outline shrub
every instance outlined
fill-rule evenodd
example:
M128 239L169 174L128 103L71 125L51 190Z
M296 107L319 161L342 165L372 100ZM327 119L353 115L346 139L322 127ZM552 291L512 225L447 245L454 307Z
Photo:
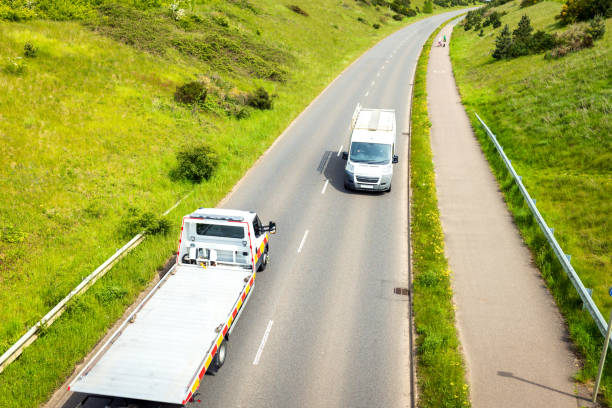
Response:
M24 56L28 58L34 58L37 56L38 52L38 48L33 45L32 43L28 42L26 42L24 46Z
M590 21L589 25L586 29L586 33L590 35L594 41L602 38L605 33L605 22L603 18L598 14L595 18Z
M373 26L374 29L378 29L380 28L380 24L376 23L374 23Z
M309 17L309 14L299 6L295 5L288 5L287 7L294 12L303 16Z
M123 217L120 229L121 234L126 238L135 236L136 234L141 233L153 235L162 234L164 235L168 233L170 229L170 223L166 218L158 216L149 211L143 212L136 208L130 207L132 208L128 208L127 214Z
M481 29L478 35L481 37L485 36L484 35L483 29Z
M426 0L423 6L423 12L427 14L429 14L433 12L433 4L432 0Z
M15 58L8 58L8 62L4 67L4 71L8 74L19 76L25 73L26 69L26 65L24 61L23 61L21 57L17 57Z
M16 2L12 2L9 4L0 4L0 20L16 22L22 21L29 20L37 16L36 12L25 5L17 5Z
M364 24L368 24L366 20L362 17L361 16L357 18L357 22L358 21Z
M403 17L403 16L399 14L395 14L391 17L395 20L398 21L402 21Z
M608 0L567 0L565 4L563 5L560 13L557 17L564 24L570 24L579 21L588 21L598 15L606 16L608 13L612 13L612 3Z
M482 24L483 27L488 27L486 26L492 25L494 29L500 26L501 26L501 22L499 13L496 11L494 11L487 15Z
M197 145L189 145L185 147L177 153L177 159L178 163L177 168L173 171L173 176L199 183L203 180L208 180L212 175L218 163L218 158L216 154L209 145L205 143Z
M564 56L569 53L578 51L585 48L589 48L593 46L594 39L592 35L589 31L592 27L581 25L579 26L574 26L559 35L556 39L556 47L551 52L546 55L546 58L558 58Z
M207 89L203 83L197 81L193 81L178 87L177 88L174 94L174 98L177 102L185 104L202 104L205 102L207 94Z
M257 109L263 110L267 110L272 109L272 99L268 93L263 87L258 87L254 93L249 95L247 99L247 104Z
M536 53L541 52L552 49L556 44L556 36L545 32L541 30L539 30L532 36L530 46L530 50Z
M523 8L528 7L534 5L542 0L522 0L520 4L520 8Z

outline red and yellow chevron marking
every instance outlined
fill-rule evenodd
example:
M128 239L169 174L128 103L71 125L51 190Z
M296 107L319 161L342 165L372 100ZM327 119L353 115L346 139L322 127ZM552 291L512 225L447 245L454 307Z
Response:
M246 297L253 286L256 273L254 272L238 300L234 308L216 341L211 351L203 362L203 366L199 374L189 389L188 394L184 400L183 405L190 401L191 398L198 388L202 379L211 363L218 349L223 341L240 309L244 303ZM265 248L265 244L267 241L267 234L261 247Z
M254 262L256 263L263 253L265 249L265 247L269 239L269 236L267 232L262 242L254 256Z

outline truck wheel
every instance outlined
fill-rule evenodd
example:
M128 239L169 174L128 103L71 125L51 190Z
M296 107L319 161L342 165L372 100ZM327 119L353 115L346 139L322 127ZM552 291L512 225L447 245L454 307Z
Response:
M266 269L268 262L268 246L266 246L266 247L263 254L262 253L261 263L258 270L260 272L264 271Z
M213 371L215 372L219 370L223 365L225 361L227 354L227 341L223 340L216 353L213 359L212 366L213 364Z

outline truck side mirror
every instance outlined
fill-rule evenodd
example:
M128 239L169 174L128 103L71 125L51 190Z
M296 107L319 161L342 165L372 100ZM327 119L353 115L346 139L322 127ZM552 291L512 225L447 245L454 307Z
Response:
M276 223L272 221L270 221L268 225L269 226L263 226L263 230L272 234L275 234L276 232Z
M342 152L342 158L343 160L347 160L348 158L348 152Z
M398 163L398 157L399 156L395 155L393 157L392 163Z

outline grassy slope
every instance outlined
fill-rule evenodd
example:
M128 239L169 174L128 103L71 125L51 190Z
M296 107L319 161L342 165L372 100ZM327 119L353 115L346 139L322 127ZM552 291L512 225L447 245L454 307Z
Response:
M572 254L572 263L586 286L594 289L593 298L606 317L612 307L612 300L607 294L607 289L612 283L612 240L609 215L612 211L612 125L610 121L612 93L612 72L609 67L612 60L612 20L607 19L605 37L595 43L595 47L572 54L557 60L545 60L541 54L496 63L490 55L495 38L501 29L484 28L484 38L471 31L465 32L460 25L455 31L451 52L454 70L464 104L469 111L478 113L495 133L549 225L554 228L556 237L567 254ZM556 261L552 257L522 200L472 116L474 126L505 193L518 225L569 324L571 334L585 358L585 368L578 377L586 381L594 375L602 340L593 326ZM535 29L557 32L565 29L555 24L554 16L560 12L559 2L546 1L525 9L519 9L518 2L509 3L499 8L510 13L501 19L513 30L523 14L528 14ZM608 362L608 376L606 380L606 399L612 400L612 364Z
M0 353L91 271L126 241L117 232L129 206L160 213L189 191L195 191L169 216L174 227L171 236L150 238L73 305L66 314L0 376L0 407L34 406L45 400L125 309L174 250L179 217L197 206L214 206L285 127L325 85L366 48L402 25L375 9L347 2L342 8L328 0L313 0L303 7L311 16L300 16L274 0L256 1L257 14L240 7L241 2L209 1L193 10L204 17L215 13L227 16L232 31L256 38L258 43L279 49L290 57L283 67L290 73L285 83L256 78L233 70L214 70L209 63L168 50L162 58L119 43L72 22L31 21L24 23L0 22L0 53L3 66L21 56L26 40L40 48L37 58L17 60L27 68L20 76L0 69L0 154L1 194L12 199L0 201ZM206 111L194 112L173 102L172 95L176 87L186 81L216 74L242 91L262 86L277 95L273 111L253 113L248 119L238 120ZM222 161L213 178L198 186L169 180L177 148L193 140L207 140L219 151ZM379 31L357 21L357 17L382 24Z
M435 178L429 134L430 124L427 111L426 74L431 45L438 29L425 44L417 65L412 112L411 145L411 234L414 281L413 286L414 317L417 335L419 400L418 405L422 408L463 407L470 406L468 387L465 380L465 371L456 328L449 267L444 252L444 239L437 204Z

